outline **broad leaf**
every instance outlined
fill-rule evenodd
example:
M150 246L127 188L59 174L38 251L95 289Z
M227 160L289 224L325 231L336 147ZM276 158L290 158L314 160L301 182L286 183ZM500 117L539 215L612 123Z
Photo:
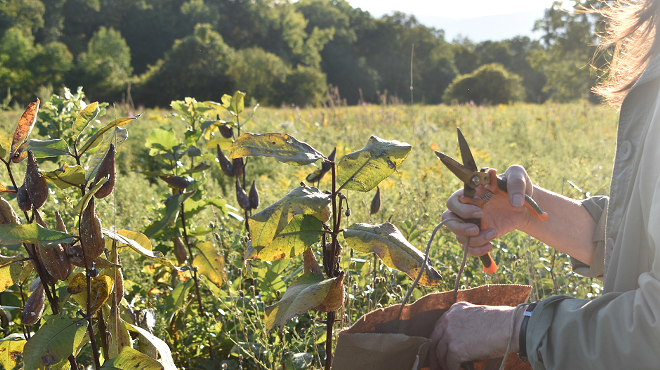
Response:
M98 102L95 102L88 105L78 113L73 125L73 131L77 133L76 136L76 140L80 135L87 127L92 120L95 119L100 112L100 110Z
M158 351L160 355L160 362L165 370L177 370L172 357L171 351L167 344L163 341L146 330L134 325L127 323L130 331L138 332L150 342Z
M212 243L207 241L202 242L198 242L195 246L201 253L195 256L191 265L199 270L197 271L205 276L220 288L225 280L224 269L225 262L223 256L218 253Z
M24 347L27 342L22 334L15 333L4 338L0 339L0 367L9 370L14 369L17 365L18 360L22 358Z
M180 271L182 271L182 269L176 266L159 251L155 251L151 250L151 243L145 235L139 233L135 233L127 230L120 230L116 232L103 228L102 231L104 235L116 241L118 247L127 246L143 256L164 264ZM121 234L133 235L137 234L141 235L138 239L142 243L138 243L137 241L123 235Z
M128 130L119 127L114 130L113 134L108 136L104 141L98 148L96 152L90 159L87 165L86 177L85 177L87 181L91 180L96 174L101 163L105 157L110 148L110 144L115 144L115 150L117 150L119 146L125 142L128 137Z
M71 154L69 148L67 144L63 139L45 140L46 141L40 140L32 139L27 142L26 147L21 151L32 151L37 158L54 157Z
M301 254L312 245L319 241L323 227L322 222L313 216L296 215L282 231L275 237L271 243L264 247L257 246L247 258L260 260L271 261L280 259L291 258Z
M50 182L56 186L61 189L67 188L73 186L78 186L86 184L85 176L85 172L80 165L70 166L65 163L59 169L52 171L43 173L44 177Z
M5 158L5 157L7 153L6 147L5 149L1 143L0 144L0 158Z
M41 244L47 247L51 247L61 243L72 243L74 239L74 236L57 231L45 228L35 223L22 225L12 224L0 224L0 244L9 245L13 245L23 243Z
M388 222L378 225L372 225L361 223L357 223L344 230L343 234L346 244L358 252L367 253L376 253L384 263L391 268L399 270L405 273L414 280L416 278L423 263L425 255L407 241L401 232L392 224ZM425 268L419 283L426 286L437 286L442 278L438 272L428 264Z
M336 278L326 279L324 280L322 276L310 273L307 273L298 278L292 285L288 287L284 295L280 301L272 305L265 308L265 318L266 330L271 330L277 327L282 327L288 320L301 314L321 304L328 294L333 283Z
M79 151L79 155L84 153L91 148L99 144L104 134L109 130L115 127L123 126L135 119L139 118L139 115L134 117L128 118L120 118L113 121L108 124L104 127L99 130L91 137L88 140L81 148Z
M330 196L313 187L297 187L280 200L266 208L249 218L250 235L254 248L258 251L267 246L285 229L296 215L313 215L319 212L326 210L331 201ZM304 249L298 252L300 253L304 252Z
M32 265L25 261L21 262L17 262L25 258L21 255L16 255L18 256L10 257L0 256L0 273L0 292L4 291L17 282L22 282L22 280L25 276L26 270L31 271L32 269Z
M165 297L166 308L166 312L168 312L169 316L167 321L170 322L177 313L184 308L186 301L187 294L189 289L193 287L194 281L193 279L189 279L183 283L178 285L169 295Z
M174 226L179 214L181 204L193 195L195 191L175 195L168 198L165 202L166 207L165 210L165 214L163 218L157 221L155 221L145 229L144 234L151 238L164 228L168 226Z
M229 150L229 158L237 158L249 156L262 156L273 157L284 163L298 165L308 165L324 157L321 153L306 143L302 142L287 134L276 133L258 134L245 133L240 136L232 145Z
M107 325L108 333L110 333L108 344L108 348L109 352L108 357L110 359L117 357L124 348L130 348L131 344L131 338L127 328L126 324L117 311L118 311L118 306L114 305L109 311Z
M90 309L92 313L97 311L107 300L110 296L114 283L113 279L107 275L99 275L99 276L91 278L90 282L91 300L90 298L91 307ZM86 277L84 272L78 272L72 279L67 288L67 290L78 303L83 307L85 307L87 300L87 284Z
M38 98L36 102L30 103L19 120L17 127L13 135L10 153L10 158L13 158L18 152L29 136L36 122L40 101Z
M145 146L150 149L149 154L151 157L162 152L172 152L172 148L178 145L179 143L173 131L159 128L153 130L149 136L146 141Z
M101 368L102 369L128 369L151 370L160 370L165 368L160 362L136 350L129 347L124 347L121 351L118 356L105 362Z
M221 136L209 140L208 142L207 142L205 147L208 149L215 149L218 144L222 150L229 150L231 146L233 143L233 139L231 138L225 138Z
M181 172L181 176L184 176L204 171L212 167L208 164L209 163L203 162L196 166L182 173Z
M45 321L37 332L27 343L24 348L24 369L41 369L52 368L59 363L67 360L68 356L75 353L85 338L85 334L87 330L87 321L79 318L72 318L56 315L45 316Z
M363 192L367 192L371 190L375 187L383 180L392 174L406 158L412 148L409 144L396 141L386 141L372 135L366 146L361 150L348 154L341 158L337 166L337 181L345 190L354 190Z

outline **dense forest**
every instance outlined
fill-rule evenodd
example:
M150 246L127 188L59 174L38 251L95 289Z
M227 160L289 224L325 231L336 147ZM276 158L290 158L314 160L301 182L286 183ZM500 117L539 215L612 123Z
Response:
M518 100L540 103L550 99L561 102L592 96L590 92L597 74L591 66L604 63L593 59L599 18L591 14L564 11L557 1L534 26L543 33L540 41L518 36L509 40L474 43L468 39L446 40L443 31L422 25L412 16L397 12L377 18L343 0L104 0L0 0L0 98L5 108L56 92L63 86L83 86L90 99L116 101L130 97L136 106L167 106L171 100L191 96L201 100L216 100L225 93L240 89L261 104L278 106L282 104L315 105L324 103L330 96L348 104L387 102L411 102L411 66L415 102L434 104L445 102L505 103ZM595 0L574 1L576 8L592 6Z

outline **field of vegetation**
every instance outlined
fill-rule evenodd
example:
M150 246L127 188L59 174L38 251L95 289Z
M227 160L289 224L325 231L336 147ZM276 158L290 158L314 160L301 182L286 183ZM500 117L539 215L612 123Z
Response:
M379 183L382 205L377 213L371 214L370 205L376 189L369 192L344 192L352 212L342 225L358 222L377 224L390 220L415 247L424 250L434 227L440 222L447 198L462 185L434 156L435 149L460 158L455 131L459 126L471 146L477 165L505 170L511 164L522 164L537 185L577 199L608 193L615 146L617 113L612 109L581 101L565 104L479 106L471 104L449 106L363 105L349 107L331 104L321 108L261 108L247 107L241 115L241 133L285 133L309 144L327 156L336 148L336 159L363 148L371 136L408 143L413 148L394 174ZM282 330L268 331L264 310L278 301L303 270L301 257L274 261L245 261L247 235L236 198L234 179L226 176L218 163L215 146L204 148L209 139L202 137L199 142L202 153L192 164L209 163L210 169L191 174L203 199L191 198L191 208L209 198L217 204L185 213L189 237L211 244L223 261L219 286L200 273L199 292L192 288L191 271L175 271L165 263L144 257L128 248L119 249L124 279L124 304L150 321L143 325L168 344L177 368L200 369L281 369L323 368L326 336L325 314L312 309L287 321ZM167 183L152 175L174 165L161 159L153 143L159 140L155 135L174 135L175 142L186 143L190 121L174 109L146 110L139 118L126 124L128 139L116 152L117 179L113 194L95 204L105 229L123 229L149 234L146 229L167 214L165 200L173 194ZM531 284L533 300L560 293L576 297L592 297L600 292L600 282L572 274L568 257L523 234L515 232L498 239L491 254L500 267L495 275L485 275L477 258L469 258L460 287L464 288L495 283ZM413 279L379 262L373 255L354 252L345 246L340 254L346 292L345 302L337 314L339 328L348 326L370 310L401 302ZM255 179L261 203L253 214L282 198L320 165L290 166L268 157L247 157L245 171L250 182ZM462 259L461 247L447 230L442 228L431 246L430 262L444 278L436 288L420 287L414 291L413 300L431 292L451 290ZM22 333L20 288L15 284L0 295L4 334ZM71 214L80 197L50 185L50 199L41 210L47 224L55 225L54 210ZM0 112L0 143L5 149L11 147L12 134L23 111ZM176 231L155 233L150 244L178 266L174 243ZM101 127L117 117L131 116L128 106L107 107ZM85 346L77 356L78 365L94 364L91 346ZM150 350L141 333L132 333L135 348L146 354ZM38 162L44 172L60 167L55 158L46 158ZM226 108L205 112L207 117L231 120ZM30 138L45 138L39 119ZM0 185L12 185L5 169L0 170ZM76 303L71 299L62 307L75 315ZM322 190L331 190L328 175L317 186ZM13 165L14 171L23 176L26 161ZM66 297L66 283L59 282L60 298ZM18 251L2 248L2 255L14 255ZM18 212L15 199L4 195Z

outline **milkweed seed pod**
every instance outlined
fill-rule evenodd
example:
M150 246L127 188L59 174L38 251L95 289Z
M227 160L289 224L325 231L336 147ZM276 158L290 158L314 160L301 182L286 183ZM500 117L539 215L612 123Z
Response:
M240 207L245 210L250 210L250 202L249 198L247 194L242 187L237 177L236 182L236 195L237 201Z
M45 247L41 245L36 246L38 256L48 273L56 280L66 280L70 273L72 267L62 244L59 244L53 247Z
M18 205L20 209L26 212L32 209L32 204L24 182L24 184L18 188L17 193L17 198L16 198Z
M169 176L158 176L169 185L174 188L181 189L185 189L189 187L192 183L192 179L188 177L174 176L167 175Z
M370 213L373 214L377 213L380 209L381 205L381 196L379 187L377 187L377 191L372 200L371 204Z
M20 224L20 220L15 212L9 203L4 198L0 197L0 224L6 224L11 223L16 224Z
M174 254L179 264L180 265L184 264L187 258L187 253L186 248L180 236L176 235L173 240L174 244Z
M330 171L333 165L331 162L334 162L336 154L336 146L328 157L329 162L324 161L323 160L321 169L323 173Z
M232 160L232 164L234 168L234 174L237 176L243 176L244 170L244 164L242 156L241 158L236 158Z
M347 206L347 207L344 214L345 214L346 218L347 217L351 216L352 212L350 206Z
M31 293L23 309L22 314L22 323L25 325L32 325L38 322L41 317L45 307L45 292L43 284L39 284L35 290Z
M27 168L26 170L24 184L27 190L28 195L33 207L37 209L44 205L48 197L48 187L47 182L43 174L40 171L36 159L31 151L28 151L28 157Z
M226 176L232 177L235 175L234 170L234 168L232 164L226 157L222 151L219 145L217 145L217 157L219 161L221 168L223 172Z
M116 178L115 157L116 153L114 144L110 144L109 148L98 169L93 183L96 184L100 179L105 177L109 177L108 181L102 185L94 195L96 198L101 199L106 197L111 194L115 186Z
M91 261L97 258L103 251L105 247L102 232L101 219L96 215L95 208L94 199L92 198L82 214L80 222L81 238L82 245L84 249L87 260L91 263Z
M256 186L256 180L253 180L249 194L249 200L251 209L257 209L259 205L259 197L258 190Z
M232 138L233 136L233 129L231 126L227 125L223 125L219 127L219 130L221 134L224 138Z

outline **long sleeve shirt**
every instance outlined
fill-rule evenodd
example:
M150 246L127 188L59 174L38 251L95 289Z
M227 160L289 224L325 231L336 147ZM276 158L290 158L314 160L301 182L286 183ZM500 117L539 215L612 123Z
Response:
M652 60L624 100L619 119L616 156L609 197L596 197L585 200L583 205L597 224L594 236L595 250L592 261L574 261L574 271L587 276L604 278L603 295L592 300L555 296L542 300L533 312L528 325L526 342L529 359L534 369L660 369L660 93L660 56Z

